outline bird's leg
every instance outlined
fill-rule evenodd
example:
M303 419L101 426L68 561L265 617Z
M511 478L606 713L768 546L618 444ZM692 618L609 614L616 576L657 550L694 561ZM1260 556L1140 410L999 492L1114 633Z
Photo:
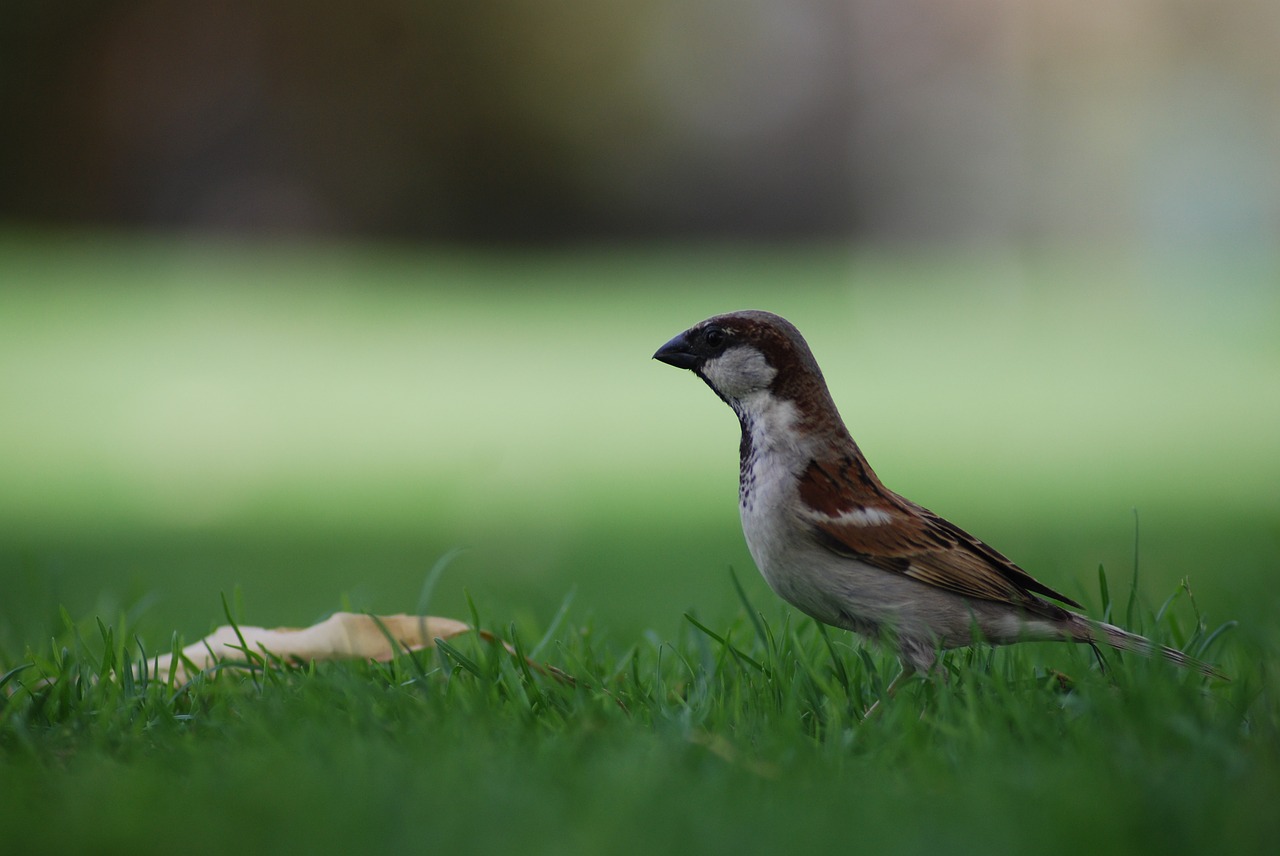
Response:
M914 675L916 671L914 667L903 661L901 670L888 686L881 697L876 699L870 707L864 712L863 721L865 721L878 711L882 700L892 698L901 684Z

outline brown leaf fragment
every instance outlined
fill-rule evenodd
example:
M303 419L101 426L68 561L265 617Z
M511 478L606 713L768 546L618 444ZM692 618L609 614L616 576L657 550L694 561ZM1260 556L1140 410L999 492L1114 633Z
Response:
M394 640L401 650L415 651L434 646L435 639L449 639L473 629L464 622L442 617L400 614L384 616L339 612L320 622L307 628L270 628L223 625L200 641L183 647L180 658L170 654L156 657L149 665L151 673L163 680L185 681L191 677L191 666L197 671L205 670L224 660L244 661L247 650L255 655L265 652L287 661L298 662L349 659L392 660L396 653L390 640Z
M179 657L168 653L148 662L148 671L159 680L180 683L187 681L196 673L209 669L220 663L243 665L250 655L261 657L264 653L288 662L301 663L330 660L363 659L387 662L403 651L415 651L434 647L436 639L447 640L474 629L467 623L444 617L401 614L377 616L339 611L320 623L304 628L267 628L239 625L223 625L199 641L184 647ZM573 677L554 667L525 658L532 669L566 684L575 684ZM511 656L519 656L511 645L482 630L478 635L487 642L500 644Z

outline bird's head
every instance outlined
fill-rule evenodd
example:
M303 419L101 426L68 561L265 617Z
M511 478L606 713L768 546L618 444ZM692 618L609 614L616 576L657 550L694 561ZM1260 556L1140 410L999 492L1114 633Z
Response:
M747 310L718 315L700 322L667 342L653 355L654 359L694 372L741 416L768 400L790 400L803 411L830 408L834 410L821 372L806 342L795 326L780 316L763 311Z

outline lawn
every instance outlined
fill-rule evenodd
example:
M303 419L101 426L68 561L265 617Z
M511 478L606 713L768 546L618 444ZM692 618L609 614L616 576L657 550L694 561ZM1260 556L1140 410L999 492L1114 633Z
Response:
M1280 538L1280 272L1275 258L1239 256L1166 260L1087 256L892 255L827 248L472 253L376 246L247 246L215 242L6 233L0 240L0 673L35 662L10 678L0 712L0 840L44 852L451 849L586 853L761 851L831 845L890 852L1267 851L1280 836L1280 698L1275 676ZM648 359L658 344L709 313L751 306L779 311L805 330L853 433L887 483L987 539L1053 587L1173 644L1194 646L1231 620L1208 652L1235 680L1211 684L1162 664L1109 655L1105 673L1087 650L1047 645L949 654L950 681L912 683L871 721L859 715L893 673L893 661L839 632L827 634L774 599L752 568L735 519L736 427L731 414L696 380ZM340 608L386 613L418 610L430 569L452 555L425 605L433 613L473 620L578 678L562 685L474 638L387 665L355 663L210 674L183 688L111 675L104 665L194 640L226 619L265 625L307 625ZM1097 584L1105 566L1113 604Z

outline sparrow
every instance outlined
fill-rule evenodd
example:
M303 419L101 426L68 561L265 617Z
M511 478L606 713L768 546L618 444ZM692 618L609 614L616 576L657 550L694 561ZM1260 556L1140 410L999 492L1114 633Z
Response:
M741 425L739 507L745 540L755 564L775 594L821 623L849 630L895 648L903 667L901 677L933 671L939 650L967 646L979 640L996 645L1035 640L1106 644L1121 650L1159 656L1209 676L1222 677L1213 668L1182 653L1115 626L1089 619L1061 605L1082 609L1081 604L1043 584L998 551L942 517L888 489L872 469L843 422L811 350L797 328L779 315L761 311L738 311L706 319L666 342L652 358L696 374L735 412Z

